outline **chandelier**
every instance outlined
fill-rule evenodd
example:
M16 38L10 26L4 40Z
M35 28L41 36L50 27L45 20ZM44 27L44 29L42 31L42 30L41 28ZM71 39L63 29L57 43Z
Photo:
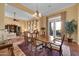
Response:
M40 7L36 5L37 7L37 8L34 14L32 15L37 18L42 17L41 13L38 11L38 7Z
M40 12L37 10L36 11L33 15L33 16L37 17L41 17L42 16Z

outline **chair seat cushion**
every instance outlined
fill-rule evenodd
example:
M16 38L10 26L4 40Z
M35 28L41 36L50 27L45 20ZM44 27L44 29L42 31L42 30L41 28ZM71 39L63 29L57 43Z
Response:
M48 44L47 47L50 48L57 50L59 50L60 46L54 45L56 44L50 44L52 45Z
M61 42L57 41L56 40L54 44L57 45L61 45Z
M52 47L52 49L59 50L60 50L60 46L57 46L53 44L51 45Z

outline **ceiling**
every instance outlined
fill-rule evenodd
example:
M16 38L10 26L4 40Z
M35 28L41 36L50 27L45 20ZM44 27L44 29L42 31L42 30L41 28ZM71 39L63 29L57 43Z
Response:
M6 6L5 9L5 16L11 17L14 18L14 12L16 12L15 18L18 19L27 20L32 18L34 17L30 14L24 11L17 8L13 6L11 6L7 4L4 6Z
M42 12L42 15L47 16L49 14L61 9L69 7L75 4L73 3L26 3L22 4L22 5L26 6L34 11L38 10L41 14Z
M52 13L58 10L60 10L64 8L70 7L71 6L75 4L73 3L20 3L23 5L27 7L35 12L37 9L43 16L47 16L47 15ZM6 5L5 10L5 15L8 16L13 17L13 12L16 12L16 17L19 19L23 19L27 20L32 18L34 17L30 14L26 12L12 6L8 5Z

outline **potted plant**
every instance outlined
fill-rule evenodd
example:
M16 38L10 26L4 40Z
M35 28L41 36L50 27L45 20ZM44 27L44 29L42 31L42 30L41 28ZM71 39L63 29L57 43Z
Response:
M65 22L65 28L66 32L68 35L68 42L72 42L72 40L73 40L71 36L72 36L72 35L77 29L77 24L75 20L73 20Z

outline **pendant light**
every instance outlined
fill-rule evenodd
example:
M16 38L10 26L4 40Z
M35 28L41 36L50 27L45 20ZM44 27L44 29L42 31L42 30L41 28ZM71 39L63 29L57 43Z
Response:
M38 18L42 16L40 12L38 11L39 5L36 4L36 10L34 14L33 15L33 16Z
M14 12L14 16L13 21L19 21L14 17L16 16L16 12Z

